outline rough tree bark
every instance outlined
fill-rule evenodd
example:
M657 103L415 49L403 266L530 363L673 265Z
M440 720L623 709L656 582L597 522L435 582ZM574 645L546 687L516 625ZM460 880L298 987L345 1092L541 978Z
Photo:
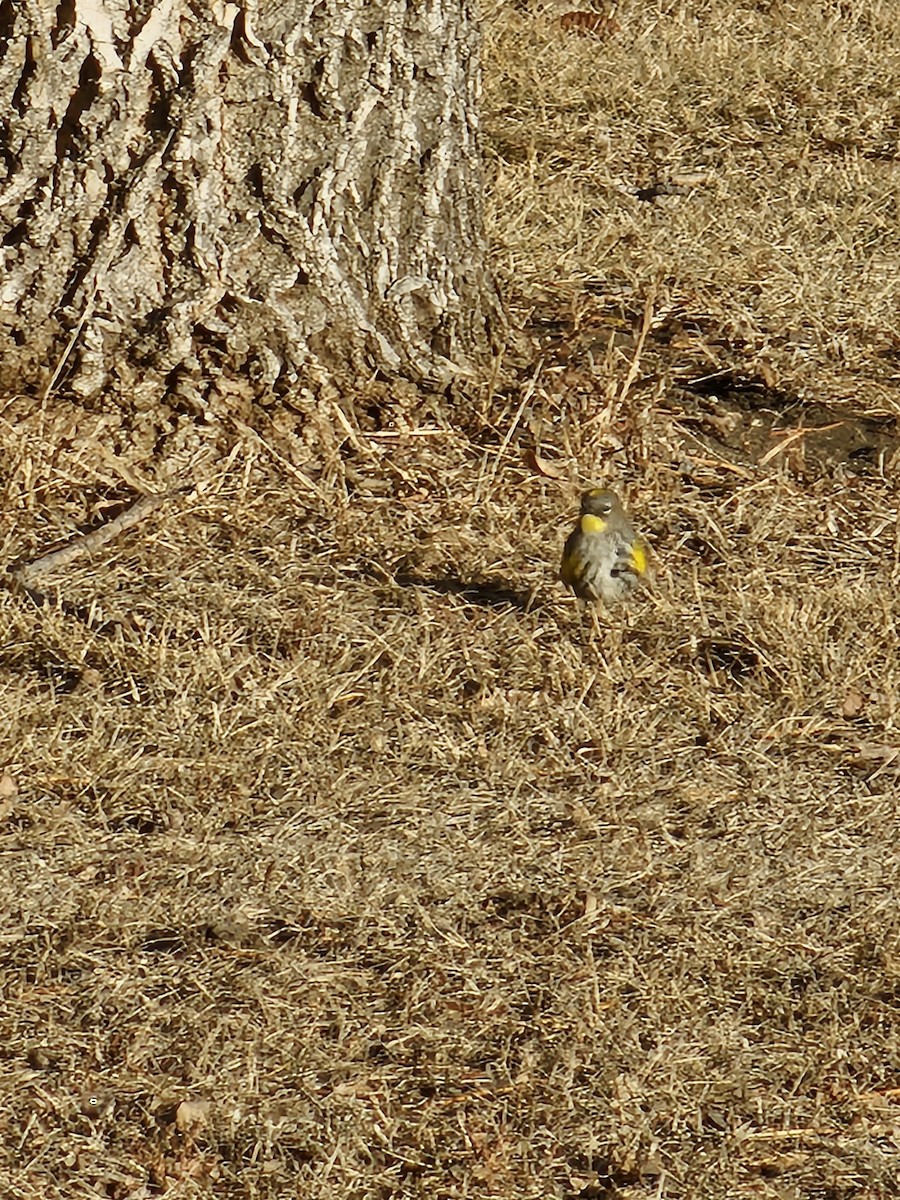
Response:
M7 171L0 193L4 263L0 291L0 389L124 395L144 406L173 391L202 398L212 379L239 373L260 392L286 390L302 379L371 377L375 371L434 381L477 370L490 354L503 318L485 263L478 127L478 17L472 0L78 0L20 0L0 4L0 135Z

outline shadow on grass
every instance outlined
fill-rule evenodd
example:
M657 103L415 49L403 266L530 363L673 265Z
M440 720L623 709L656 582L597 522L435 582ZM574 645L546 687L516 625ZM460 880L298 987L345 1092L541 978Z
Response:
M485 608L500 609L511 607L523 612L532 612L544 606L533 591L525 592L511 588L500 581L466 581L450 576L427 578L410 574L402 574L395 577L395 581L400 587L425 589L442 595L456 595L466 603Z

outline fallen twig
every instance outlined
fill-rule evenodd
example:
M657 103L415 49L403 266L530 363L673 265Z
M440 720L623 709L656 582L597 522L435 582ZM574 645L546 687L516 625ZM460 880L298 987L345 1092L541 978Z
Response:
M180 487L161 493L155 493L142 496L107 523L88 533L77 535L64 545L29 562L8 568L8 574L16 583L25 588L39 575L67 564L81 554L94 552L146 518L170 497L188 489Z

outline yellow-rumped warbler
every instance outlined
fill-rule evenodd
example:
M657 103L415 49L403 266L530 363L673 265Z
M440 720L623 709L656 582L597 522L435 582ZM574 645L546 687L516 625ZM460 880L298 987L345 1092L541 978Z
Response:
M582 493L580 519L565 543L559 577L579 598L590 601L602 600L606 605L612 605L631 596L648 572L648 546L636 533L615 493L609 489L594 488Z

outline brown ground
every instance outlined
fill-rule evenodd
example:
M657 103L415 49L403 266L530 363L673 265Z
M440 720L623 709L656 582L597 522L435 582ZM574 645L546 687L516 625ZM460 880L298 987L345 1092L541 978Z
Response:
M623 3L615 24L585 37L554 11L496 5L487 13L486 129L498 271L526 330L496 391L479 400L366 397L343 409L245 414L259 432L186 414L106 414L16 398L2 410L2 560L32 559L163 475L153 448L162 438L179 477L204 481L111 545L40 580L61 609L0 591L2 971L0 1195L12 1197L483 1198L663 1197L870 1200L900 1193L900 856L897 616L898 552L900 33L894 3ZM598 635L555 582L557 556L585 480L619 485L656 551L657 589Z

